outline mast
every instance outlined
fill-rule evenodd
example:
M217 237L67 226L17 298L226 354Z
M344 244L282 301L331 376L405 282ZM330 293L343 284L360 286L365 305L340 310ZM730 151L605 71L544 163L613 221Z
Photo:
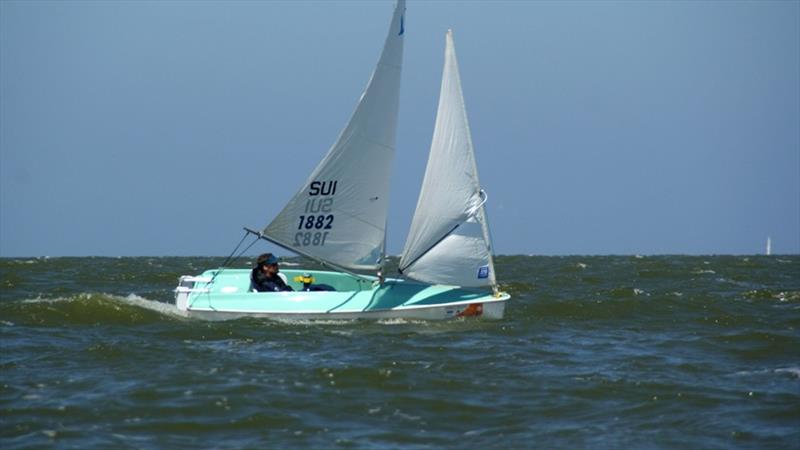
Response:
M499 290L496 279L494 264L494 252L488 225L488 216L485 210L485 204L488 199L488 195L482 189L481 191L485 197L483 204L481 205L479 213L480 215L478 220L480 221L484 238L487 248L488 253L490 286L494 295L499 296Z

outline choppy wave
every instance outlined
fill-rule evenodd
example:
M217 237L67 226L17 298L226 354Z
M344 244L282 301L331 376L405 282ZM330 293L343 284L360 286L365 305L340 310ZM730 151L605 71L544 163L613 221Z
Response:
M132 294L125 297L99 293L83 293L67 297L37 298L0 302L0 315L5 323L16 325L61 326L84 324L126 325L137 325L158 322L182 317L181 313L171 304L151 300Z

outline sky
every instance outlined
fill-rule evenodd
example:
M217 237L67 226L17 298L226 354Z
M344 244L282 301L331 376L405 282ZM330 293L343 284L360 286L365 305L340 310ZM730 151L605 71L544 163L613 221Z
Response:
M490 196L487 205L495 253L545 255L592 254L762 254L769 236L774 253L800 254L800 1L619 2L601 1L408 1L405 22L405 48L397 147L392 178L387 245L390 255L401 252L417 199L432 136L442 69L445 31L453 29L481 183ZM231 1L99 2L2 0L0 4L0 256L117 256L228 255L243 235L242 227L265 227L297 190L343 129L378 59L393 10L393 1ZM251 253L276 249L262 242Z

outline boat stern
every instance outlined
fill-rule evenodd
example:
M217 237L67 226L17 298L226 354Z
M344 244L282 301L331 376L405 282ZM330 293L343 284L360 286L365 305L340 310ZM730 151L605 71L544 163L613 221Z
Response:
M207 289L198 289L195 287L197 283L201 283L205 284L210 282L212 280L207 277L201 277L188 275L179 276L179 283L175 290L175 302L176 308L180 311L187 311L191 294L195 292L207 292Z
M505 293L500 293L496 298L496 300L491 302L484 303L482 306L482 316L487 319L491 319L496 320L503 319L506 306L507 302L511 296Z

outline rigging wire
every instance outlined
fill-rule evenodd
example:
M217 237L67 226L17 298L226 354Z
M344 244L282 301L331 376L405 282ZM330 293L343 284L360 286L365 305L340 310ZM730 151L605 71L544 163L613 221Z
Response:
M208 284L213 284L215 278L225 270L228 266L233 264L236 261L258 241L258 237L249 245L243 250L235 257L236 252L245 240L250 233L247 231L240 241L231 253L225 260L222 264L219 271L215 272L214 276L213 276Z

